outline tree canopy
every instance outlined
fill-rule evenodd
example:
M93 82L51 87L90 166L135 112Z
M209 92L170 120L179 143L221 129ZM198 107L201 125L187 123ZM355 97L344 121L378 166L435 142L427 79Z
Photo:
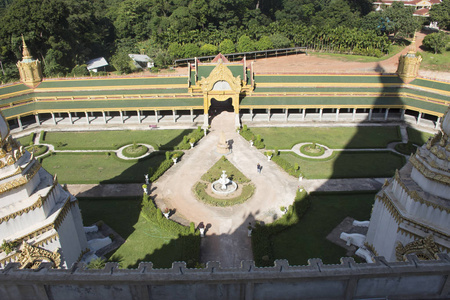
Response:
M63 75L72 72L73 68L83 64L90 59L103 56L120 72L129 72L128 60L123 53L141 53L149 55L159 67L170 64L173 59L204 55L213 55L220 51L225 54L237 51L243 52L295 46L305 46L318 50L379 56L388 52L389 44L386 34L393 33L396 37L411 36L420 24L410 8L397 1L382 12L373 12L372 0L0 0L0 58L6 70L10 70L21 57L21 34L25 39L32 55L43 61L45 76ZM444 25L446 15L433 7L434 18ZM450 0L444 0L441 6L446 9Z

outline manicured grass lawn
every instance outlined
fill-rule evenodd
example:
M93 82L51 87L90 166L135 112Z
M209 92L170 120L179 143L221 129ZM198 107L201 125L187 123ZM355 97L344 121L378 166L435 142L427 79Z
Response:
M311 142L315 142L326 146L333 149L364 148L385 148L388 143L395 141L401 141L398 126L367 127L323 127L318 128L314 127L295 127L285 128L279 127L267 128L255 127L250 129L255 135L260 134L266 146L266 149L291 149L296 143Z
M42 160L42 164L45 169L53 175L56 173L60 183L118 183L137 183L144 182L144 174L147 173L150 166L155 170L165 159L165 155L153 155L138 161L127 161L116 158L114 153L107 155L107 153L91 153L87 154L81 153L56 153Z
M433 54L435 53L425 51L419 53L421 54L423 59L421 63L421 68L430 70L447 72L450 68L450 47L448 46L446 51L442 53L438 54Z
M287 259L291 265L306 265L309 258L321 258L325 264L338 264L340 258L345 256L346 250L326 240L326 236L347 216L352 217L358 220L369 220L375 194L373 193L349 194L333 194L318 194L313 196L311 206L302 219L296 224L288 228L272 238L274 255L276 259Z
M86 226L94 223L99 220L102 220L122 236L127 241L113 253L109 254L111 260L120 262L121 268L133 268L137 267L140 261L144 261L153 262L155 268L166 268L171 267L173 261L177 261L181 260L182 247L184 240L153 223L146 220L141 213L141 198L125 199L127 198L114 199L110 198L96 199L83 198L79 199L80 207L82 211L83 221Z
M403 157L387 151L367 152L357 151L359 152L338 152L333 156L328 159L320 160L303 158L292 152L281 152L280 156L292 165L298 163L301 172L306 178L311 179L342 178L359 178L382 177L390 177L395 174L395 170L401 168L405 162Z
M427 132L423 132L410 127L407 127L408 138L409 142L411 142L416 145L421 146L425 143L427 142L429 137L433 136L435 135Z
M194 130L156 130L134 131L127 130L129 131L105 131L83 132L46 132L44 143L53 144L56 150L115 150L127 144L140 143L150 144L156 149L162 148L165 149L173 149L183 140L183 136L192 132Z
M15 139L21 143L21 145L23 145L25 147L29 145L31 144L29 143L33 142L32 138L34 137L34 134L29 134L31 135L24 136L20 138Z

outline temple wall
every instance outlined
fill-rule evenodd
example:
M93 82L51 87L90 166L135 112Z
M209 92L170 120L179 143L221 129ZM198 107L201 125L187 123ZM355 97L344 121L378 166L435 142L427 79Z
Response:
M290 266L286 260L277 260L274 267L256 268L253 262L243 262L242 267L238 269L223 269L218 262L208 263L206 269L187 269L185 263L174 263L171 269L153 269L152 263L141 263L138 269L119 269L116 263L108 263L103 270L88 270L82 265L66 270L47 270L48 264L39 270L18 270L16 264L10 264L5 269L0 271L0 299L8 300L27 299L45 300L56 299L84 299L88 300L107 299L244 299L356 299L389 297L389 299L448 299L450 295L450 259L448 255L440 254L440 259L433 261L420 261L414 256L408 256L408 262L391 263L378 256L373 264L356 264L352 258L343 258L341 265L323 265L320 259L311 259L308 266Z
M64 267L69 267L78 260L83 251L87 248L87 242L84 238L84 242L79 240L79 234L77 231L77 227L83 229L82 224L76 224L72 214L70 211L74 209L72 205L57 230L61 246L62 260L66 262L66 266Z

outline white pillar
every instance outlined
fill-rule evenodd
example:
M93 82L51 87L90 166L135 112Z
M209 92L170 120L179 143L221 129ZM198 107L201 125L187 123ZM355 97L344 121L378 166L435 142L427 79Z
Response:
M119 111L122 124L124 123L123 114L123 113L121 110Z
M38 125L41 125L40 120L38 114L39 113L35 114L35 120Z
M21 131L22 130L23 130L22 122L21 121L20 116L18 116L17 119L18 125Z
M417 124L421 124L420 123L422 117L422 113L420 112L419 112L417 120Z
M320 108L319 115L319 121L322 121L323 109L324 108Z
M253 120L253 110L251 107L250 112L250 118L252 122Z
M137 110L138 123L140 124L141 122L140 110Z
M74 112L75 117L78 117L77 112Z
M352 119L352 121L354 121L356 117L356 108L353 108Z
M51 113L52 118L54 126L55 125L57 125L56 120L54 114L55 113Z
M340 120L339 119L339 110L341 109L337 108L336 111L336 121Z
M173 112L173 121L175 124L176 120L176 110L172 110Z
M441 120L441 117L438 117L435 125L435 129L439 129L440 124Z
M73 124L73 122L71 112L68 112L69 121L72 126Z
M302 120L305 120L306 113L306 109L304 107L302 110Z
M89 119L89 117L88 112L85 112L86 119L86 123L89 124L90 124Z
M190 109L190 114L191 122L193 123L194 122L193 109Z
M285 122L289 121L288 120L288 108L286 108L285 111Z
M386 108L384 119L386 121L388 118L389 108Z
M270 122L270 110L271 112L270 108L266 110L267 112L268 121Z
M157 110L153 111L155 112L155 122L158 123L158 114Z
M373 108L369 109L369 113L368 120L371 121L372 117L372 113L373 109L371 109Z
M405 109L402 109L401 112L401 120L404 120L405 114Z
M103 121L104 119L104 124L107 124L106 115L104 111L102 111Z

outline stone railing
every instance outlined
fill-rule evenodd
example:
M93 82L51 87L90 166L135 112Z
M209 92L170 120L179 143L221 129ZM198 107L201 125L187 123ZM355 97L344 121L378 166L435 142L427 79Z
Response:
M290 266L286 260L276 260L274 267L257 268L252 261L243 261L240 268L222 268L219 262L208 262L205 269L187 269L185 262L174 262L171 269L154 269L152 263L141 263L137 269L119 269L117 263L107 263L103 270L88 270L83 263L66 270L54 270L44 263L39 270L19 270L17 264L9 264L5 269L0 271L0 299L6 300L15 299L122 299L312 299L366 299L370 298L433 299L450 299L450 257L446 254L440 254L438 260L430 261L421 261L415 256L408 256L408 262L388 262L382 257L377 257L374 264L356 264L352 258L343 258L340 265L324 265L320 259L310 259L307 266Z

